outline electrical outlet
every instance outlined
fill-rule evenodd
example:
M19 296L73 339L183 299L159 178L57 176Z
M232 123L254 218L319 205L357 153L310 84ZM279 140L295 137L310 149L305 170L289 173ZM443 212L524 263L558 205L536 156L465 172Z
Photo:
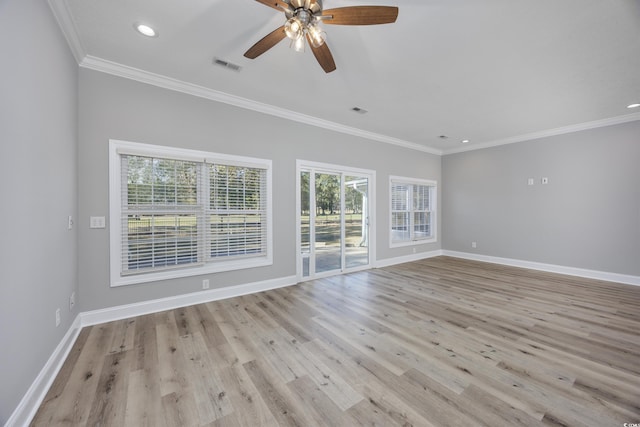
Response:
M413 254L417 253L416 252L416 248L413 248Z
M473 248L477 248L477 241L476 243L475 241L471 243L471 247Z
M73 229L74 221L72 216L68 216L68 230L69 230Z
M69 300L69 310L72 311L73 311L75 304L75 292L72 292L72 293Z
M548 177L545 177L541 178L541 182L544 186L545 185L549 183L549 181Z
M60 325L61 321L61 312L59 307L57 310L56 308L55 317L56 327L58 327Z
M209 279L203 279L202 284L202 289L204 290L209 289L210 283L209 284Z

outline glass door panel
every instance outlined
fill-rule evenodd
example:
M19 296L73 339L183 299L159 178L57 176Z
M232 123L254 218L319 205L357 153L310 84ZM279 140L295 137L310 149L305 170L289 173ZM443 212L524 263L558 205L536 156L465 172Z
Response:
M310 221L311 211L310 188L310 180L311 174L307 171L302 171L300 177L300 197L301 203L300 222L301 244L302 268L304 277L308 277L310 273L310 258L311 254L310 235Z
M361 266L369 264L369 216L368 189L369 185L367 177L350 176L346 176L344 182L345 212L345 267L349 268Z
M342 269L342 227L341 178L340 174L320 173L315 173L315 214L314 231L315 273L321 273L329 271Z

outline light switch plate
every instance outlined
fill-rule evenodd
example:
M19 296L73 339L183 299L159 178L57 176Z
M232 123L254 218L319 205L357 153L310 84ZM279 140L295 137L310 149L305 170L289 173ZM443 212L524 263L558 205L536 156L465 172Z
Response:
M103 216L91 216L90 219L90 228L95 229L101 229L105 228L105 217Z

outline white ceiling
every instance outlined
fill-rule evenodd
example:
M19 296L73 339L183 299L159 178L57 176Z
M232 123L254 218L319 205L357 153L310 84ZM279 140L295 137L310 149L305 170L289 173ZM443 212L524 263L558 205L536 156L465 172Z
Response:
M368 26L324 26L338 70L325 75L308 48L303 54L290 49L286 40L253 61L242 54L266 34L284 23L284 14L251 0L48 0L80 65L312 124L430 152L443 154L621 122L640 119L640 112L626 106L640 101L640 0L324 0L325 8L359 5L398 5L399 16L395 24ZM134 31L135 22L146 22L160 32L157 38L147 38ZM211 64L214 57L239 65L239 72ZM350 110L356 106L369 111L363 115Z

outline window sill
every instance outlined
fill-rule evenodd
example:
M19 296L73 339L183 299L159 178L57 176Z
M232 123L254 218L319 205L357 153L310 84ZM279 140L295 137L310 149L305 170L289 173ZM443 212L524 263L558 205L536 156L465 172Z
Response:
M175 269L158 272L144 273L136 275L132 275L112 277L110 287L118 287L165 280L182 278L200 275L255 268L269 266L273 264L272 258L263 257L249 260L246 259L221 263L213 263L197 267L188 267L181 269Z
M435 243L437 242L437 238L433 238L425 239L409 241L405 242L391 242L389 246L391 248L395 248L413 246Z

